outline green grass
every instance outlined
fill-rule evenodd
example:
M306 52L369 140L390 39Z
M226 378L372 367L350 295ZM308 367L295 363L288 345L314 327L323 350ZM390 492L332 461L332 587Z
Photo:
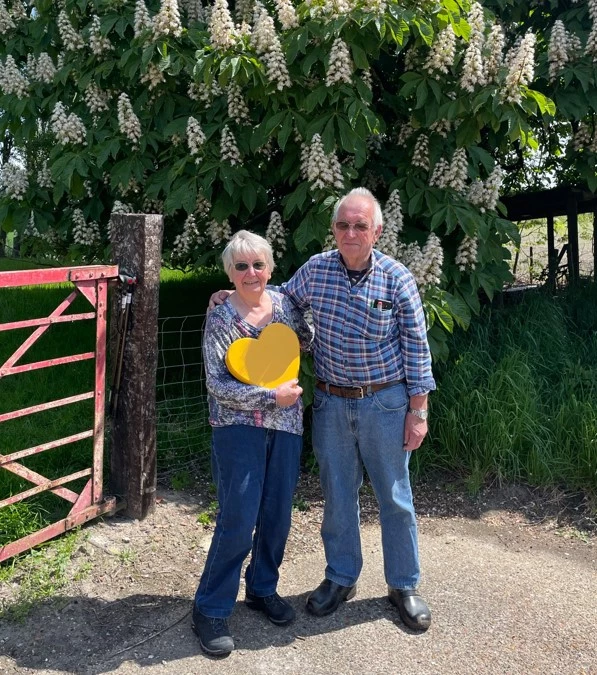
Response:
M190 408L181 420L178 416L171 422L170 412L164 409L164 390L168 397L190 399L197 395L197 386L193 382L202 378L200 332L165 335L162 342L165 383L173 386L158 391L158 411L162 416L158 423L163 432L158 444L158 466L171 469L197 458L188 450L192 427L196 427L193 445L203 455L208 454L210 433L204 408ZM0 378L0 414L25 407L92 390L94 383L94 361L87 361ZM93 422L93 401L79 403L3 423L0 428L0 453L7 454L92 428ZM160 315L181 316L205 313L210 293L229 284L223 274L211 268L190 274L164 268L160 288ZM0 510L0 545L17 539L67 515L70 504L50 492ZM71 283L48 286L0 290L0 323L45 316L66 298L72 289ZM94 350L94 321L53 325L18 363L23 363ZM91 466L93 442L89 439L21 460L24 466L49 478L57 478ZM32 329L4 331L0 343L0 364L4 362L31 333ZM32 487L30 483L5 470L0 470L0 500ZM0 272L36 266L21 260L0 258ZM182 383L178 348L185 347L185 359L196 364L186 368L185 375L191 382ZM89 303L80 296L67 313L91 311ZM203 319L189 319L185 327L200 330ZM77 492L82 488L84 480L66 485ZM111 367L109 363L107 385L111 383Z
M522 304L498 310L486 307L467 333L455 336L453 347L456 357L452 362L435 367L439 390L431 395L430 438L422 452L415 454L414 470L420 474L430 471L445 471L465 478L473 492L489 480L524 482L534 485L556 485L597 495L597 287L593 284L554 299L541 294L526 297Z

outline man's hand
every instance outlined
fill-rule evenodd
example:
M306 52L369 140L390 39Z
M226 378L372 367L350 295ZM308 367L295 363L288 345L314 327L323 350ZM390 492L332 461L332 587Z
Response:
M208 311L213 309L217 306L223 304L227 298L234 291L228 290L221 290L213 293L210 297L208 307Z
M412 451L418 449L422 443L428 431L428 425L426 420L408 412L406 418L404 436L404 451ZM409 409L423 410L427 410L428 406L428 394L418 394L410 397L409 404Z
M275 389L276 401L277 406L282 407L289 407L294 405L303 392L303 390L298 384L298 379L294 379L289 381L288 381L281 384Z
M421 445L427 433L428 429L427 421L421 419L410 413L407 413L406 418L404 434L404 451L412 451L418 449Z

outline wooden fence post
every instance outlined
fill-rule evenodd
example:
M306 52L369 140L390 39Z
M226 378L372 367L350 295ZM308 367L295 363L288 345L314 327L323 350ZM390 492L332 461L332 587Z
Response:
M155 508L156 472L156 374L158 359L158 326L159 284L164 216L151 214L113 214L112 219L112 260L119 265L119 271L137 279L132 298L116 406L114 410L110 446L110 492L126 501L126 514L131 517L143 519ZM111 305L112 313L110 339L112 359L117 354L119 301L120 294L113 293Z

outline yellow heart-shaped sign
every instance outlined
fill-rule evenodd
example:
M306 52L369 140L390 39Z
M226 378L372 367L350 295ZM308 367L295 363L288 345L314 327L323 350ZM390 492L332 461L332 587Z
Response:
M298 377L300 360L300 349L298 337L292 329L281 323L272 323L265 327L257 339L249 338L241 338L235 341L229 346L225 358L226 365L233 376L242 382L273 389L284 382Z

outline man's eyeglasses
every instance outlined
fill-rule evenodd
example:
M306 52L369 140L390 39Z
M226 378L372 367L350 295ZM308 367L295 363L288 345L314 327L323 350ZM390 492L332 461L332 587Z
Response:
M238 262L234 264L235 271L244 272L248 270L250 265L255 271L261 271L265 270L267 266L266 262L262 261L256 261L251 264L246 262Z
M339 221L335 223L335 227L339 232L345 232L352 228L356 231L361 233L365 233L371 229L367 223L359 222L353 225L343 221Z

